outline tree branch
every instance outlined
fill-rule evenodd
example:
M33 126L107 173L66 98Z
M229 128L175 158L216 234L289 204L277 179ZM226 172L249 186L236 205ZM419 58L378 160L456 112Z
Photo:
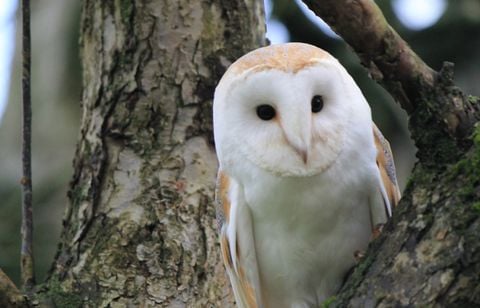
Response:
M439 72L434 71L419 58L402 38L390 27L378 6L372 0L304 0L308 7L329 24L354 50L360 58L362 63L370 73L371 77L385 87L407 112L411 117L421 113L422 122L429 127L418 127L418 131L411 131L418 147L423 147L424 134L420 131L426 128L430 130L435 129L443 131L447 137L454 139L457 144L464 145L471 134L473 130L474 123L479 120L479 110L453 84L453 65L445 64L443 69ZM440 96L447 96L449 100L437 101ZM425 113L429 114L426 119Z
M33 234L32 201L32 185L31 162L31 89L30 85L31 75L31 60L30 17L30 0L23 0L22 3L23 58L22 86L23 102L23 129L22 134L23 138L22 149L22 154L23 176L21 180L22 190L22 221L21 232L22 236L21 253L21 274L23 287L28 293L32 289L35 283L33 248Z
M4 272L0 268L0 307L8 308L11 307L22 307L26 306L26 300L22 294Z

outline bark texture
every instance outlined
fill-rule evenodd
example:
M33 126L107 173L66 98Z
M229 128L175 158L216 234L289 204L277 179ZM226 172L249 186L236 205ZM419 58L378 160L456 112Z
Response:
M13 307L27 307L26 299L21 292L17 288L13 282L8 278L4 272L0 268L0 307L8 308Z
M408 113L410 129L418 151L418 161L400 203L379 239L372 243L364 259L349 278L339 294L328 301L327 306L343 307L480 307L480 243L477 238L480 233L480 128L477 123L480 118L480 107L478 98L466 96L453 83L453 65L446 63L440 72L433 71L419 58L388 24L373 0L304 0L316 14L325 19L340 36L353 48L372 77L385 87Z
M232 305L232 298L217 245L215 213L212 203L216 173L216 158L213 150L211 108L215 85L229 64L243 54L264 44L263 3L258 1L125 0L105 1L84 0L81 35L84 86L82 101L83 113L80 138L74 164L75 170L69 194L70 200L64 220L62 238L50 278L40 287L34 304L61 307L226 307Z
M478 239L480 232L480 130L475 135L475 144L471 150L456 162L428 168L419 163L415 166L414 172L401 201L394 213L393 219L387 225L379 239L371 244L365 258L356 269L330 307L480 307L480 243Z

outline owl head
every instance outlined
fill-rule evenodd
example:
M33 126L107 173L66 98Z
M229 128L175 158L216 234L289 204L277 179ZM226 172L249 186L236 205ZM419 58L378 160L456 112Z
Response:
M287 177L311 176L322 173L330 167L344 151L357 151L364 136L369 134L371 140L372 130L370 109L361 92L351 77L335 58L326 52L314 46L301 43L288 43L260 48L245 55L232 64L220 81L215 92L213 109L215 142L221 169L239 168L239 162L246 161L276 176Z

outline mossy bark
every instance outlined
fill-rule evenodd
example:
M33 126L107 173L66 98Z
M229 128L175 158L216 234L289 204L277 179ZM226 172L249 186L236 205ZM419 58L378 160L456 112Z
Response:
M478 238L480 231L480 128L473 136L474 144L470 150L448 163L429 166L420 163L416 165L401 202L395 211L393 218L386 226L382 235L371 244L364 260L358 266L341 291L328 307L480 307L480 242Z
M13 307L27 307L27 303L26 298L5 273L0 269L0 307L8 308Z
M217 164L213 149L211 107L215 85L229 64L243 54L264 44L263 3L258 1L204 1L128 0L102 1L84 0L81 35L84 86L82 100L83 115L79 142L74 163L75 170L69 194L70 201L64 218L61 242L48 280L38 288L34 304L42 306L69 307L224 307L232 305L232 298L217 246L215 212L212 203Z

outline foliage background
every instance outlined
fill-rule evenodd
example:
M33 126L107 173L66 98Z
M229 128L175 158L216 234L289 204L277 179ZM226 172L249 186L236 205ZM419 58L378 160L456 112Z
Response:
M66 192L73 171L71 163L74 155L80 117L81 68L78 53L78 37L80 6L78 2L55 0L43 0L32 3L33 91L33 169L36 272L40 281L45 277L55 252L62 221L63 209L67 201ZM448 0L446 11L435 25L418 31L408 29L396 16L390 0L376 1L382 9L388 21L425 61L433 68L439 70L443 61L455 62L456 83L468 94L480 95L480 3L476 0ZM359 63L358 59L342 41L328 36L305 16L293 0L274 0L270 18L278 20L286 26L290 34L290 40L314 44L332 53L347 68L359 85L371 105L375 121L392 145L396 161L400 185L404 187L414 161L414 148L408 134L405 115L384 90L369 78ZM20 150L21 143L20 138L21 125L20 118L20 70L19 33L17 33L16 46L9 103L0 125L0 267L18 283L19 277L20 223L20 187L18 183L21 171Z

